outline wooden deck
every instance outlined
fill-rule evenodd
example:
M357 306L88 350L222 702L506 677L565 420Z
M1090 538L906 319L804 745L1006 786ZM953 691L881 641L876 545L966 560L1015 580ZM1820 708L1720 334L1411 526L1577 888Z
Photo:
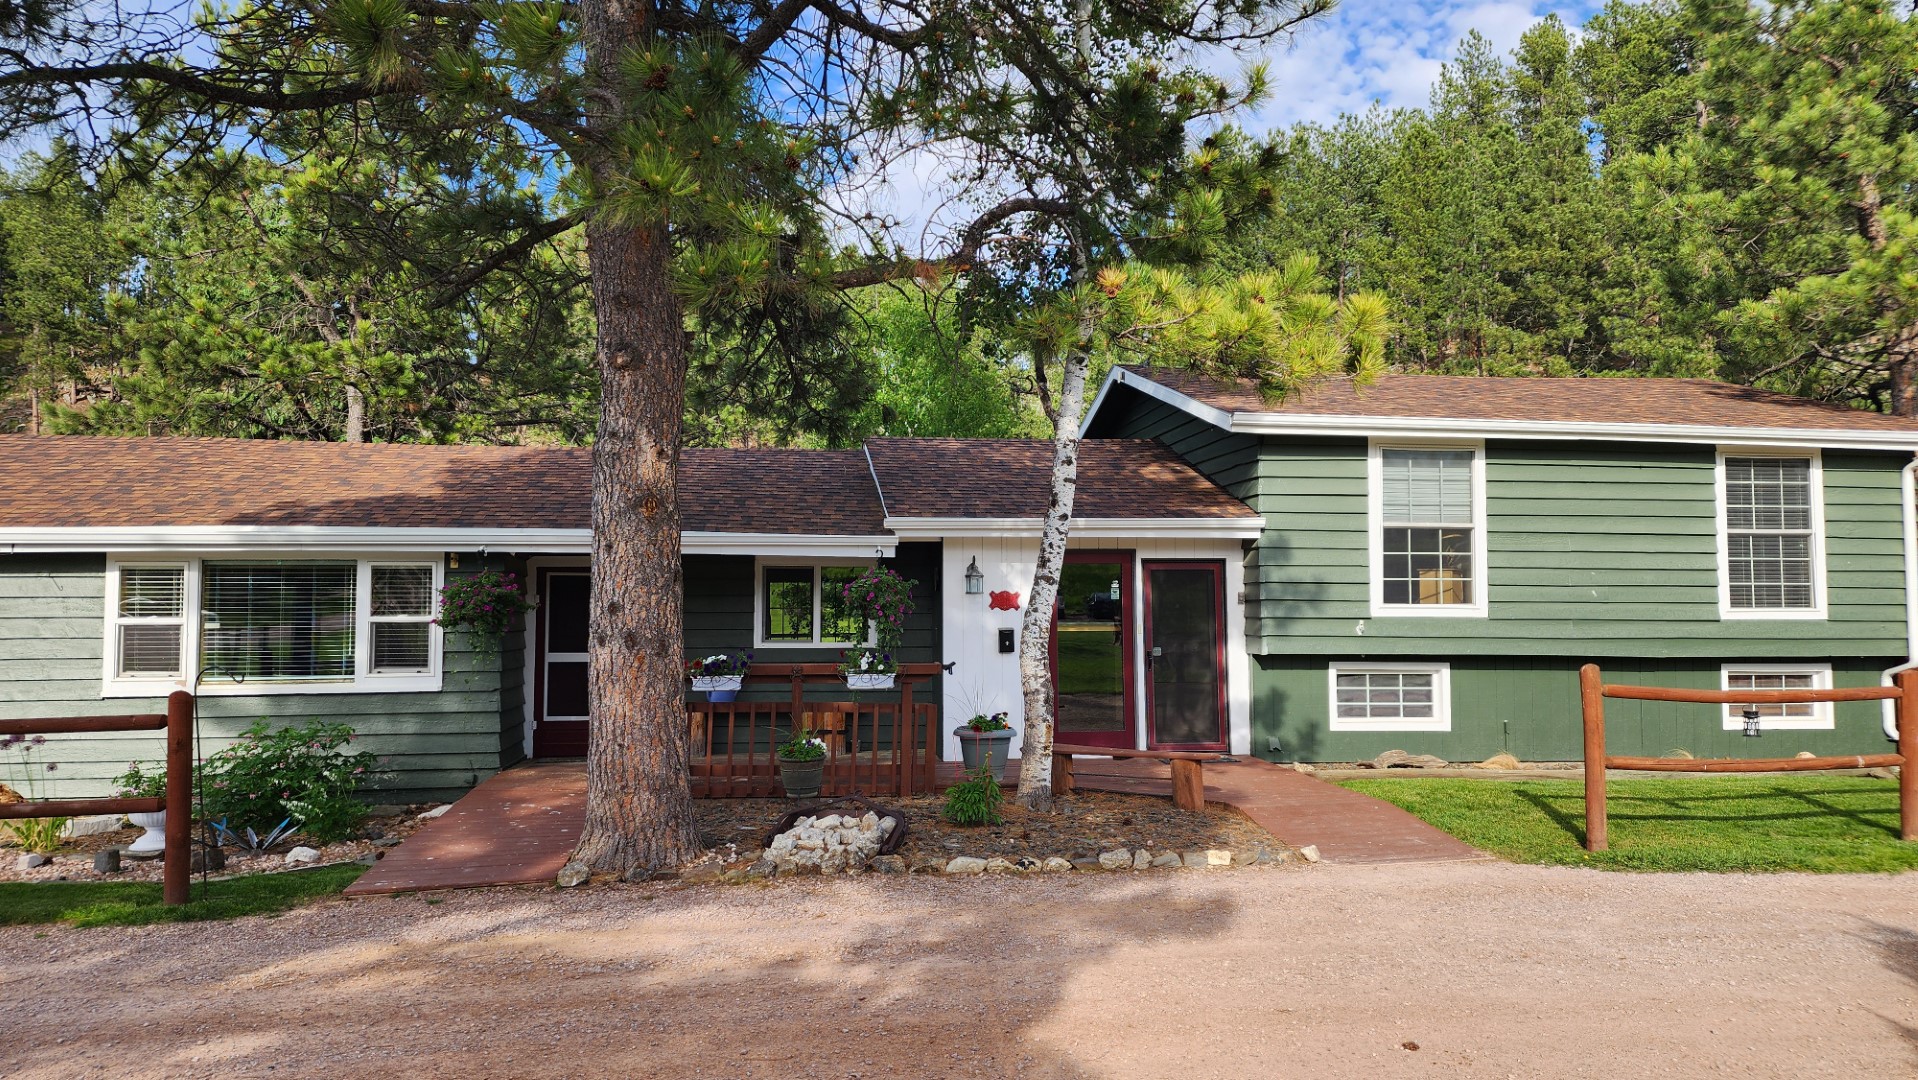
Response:
M352 896L497 885L550 883L577 841L584 815L586 775L583 761L540 761L515 766L484 781L446 813L395 848L345 891ZM1317 846L1324 860L1341 864L1482 859L1484 854L1388 803L1261 760L1207 763L1204 770L1206 801L1234 807L1290 847ZM1168 766L1152 761L1078 758L1075 776L1081 789L1171 796ZM962 777L958 763L939 763L934 775L942 788ZM1008 786L1017 781L1018 760L1008 765Z

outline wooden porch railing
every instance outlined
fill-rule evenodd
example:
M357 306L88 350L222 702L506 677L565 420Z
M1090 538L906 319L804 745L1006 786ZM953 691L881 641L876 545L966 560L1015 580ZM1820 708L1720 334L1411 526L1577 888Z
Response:
M166 905L177 906L188 903L191 815L193 695L177 690L169 696L166 713L128 715L0 720L0 735L37 735L92 732L166 730L164 798L103 798L26 801L0 805L0 819L26 819L101 814L166 812L163 876L163 900Z
M802 727L826 740L828 751L821 797L848 795L905 796L934 790L938 705L913 702L914 686L942 673L942 664L901 664L891 690L848 690L834 663L755 663L747 670L740 699L730 702L690 701L688 711L692 738L690 767L693 795L698 798L771 797L783 794L773 750ZM776 699L754 695L783 682L785 693ZM833 700L820 699L817 692L837 687Z

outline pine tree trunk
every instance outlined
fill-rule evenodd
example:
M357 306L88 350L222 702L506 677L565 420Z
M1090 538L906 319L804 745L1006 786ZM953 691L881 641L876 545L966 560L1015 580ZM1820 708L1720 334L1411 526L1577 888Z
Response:
M700 853L688 773L689 731L683 696L681 535L676 486L687 361L683 313L672 287L672 244L664 226L619 224L600 219L586 228L587 252L597 323L596 359L601 382L600 416L594 455L589 712L591 716L586 817L582 835L561 881L577 881L584 870L624 873L678 866ZM589 81L587 124L610 144L622 123L619 60L646 39L651 5L643 0L585 0L580 11ZM590 163L603 191L618 165L604 155Z
M342 434L342 442L349 444L358 444L364 442L365 412L365 401L363 392L355 385L349 383L345 385L347 408L345 422Z
M1910 326L1896 334L1886 355L1892 386L1890 408L1891 415L1907 417L1918 417L1918 377L1918 326Z
M1050 498L1029 600L1023 617L1020 664L1025 726L1021 747L1021 770L1017 798L1023 806L1038 811L1052 810L1051 768L1054 737L1054 690L1051 672L1051 632L1076 490L1080 421L1090 357L1084 348L1076 349L1065 358L1055 426Z

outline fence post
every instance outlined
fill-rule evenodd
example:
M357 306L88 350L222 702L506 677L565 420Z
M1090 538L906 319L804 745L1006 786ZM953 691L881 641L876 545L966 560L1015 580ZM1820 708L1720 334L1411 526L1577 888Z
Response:
M1605 764L1604 712L1601 671L1596 664L1586 664L1581 667L1579 675L1583 721L1586 845L1588 851L1604 851L1608 849Z
M168 906L183 906L189 900L190 873L192 758L192 721L194 697L186 691L175 691L168 698L167 709L165 770L166 782L165 796L166 804L165 845L163 857L163 901Z
M1896 676L1901 695L1896 701L1898 749L1903 761L1899 768L1900 813L1901 839L1908 841L1918 841L1918 770L1913 767L1918 764L1918 670L1909 669Z
M900 743L902 738L907 747L916 742L912 686L912 680L901 674L899 678L900 688L900 701L898 719L894 733L895 744L894 753L895 761L904 763L905 775L899 779L899 796L904 797L913 794L915 783L912 754L908 753L902 755Z

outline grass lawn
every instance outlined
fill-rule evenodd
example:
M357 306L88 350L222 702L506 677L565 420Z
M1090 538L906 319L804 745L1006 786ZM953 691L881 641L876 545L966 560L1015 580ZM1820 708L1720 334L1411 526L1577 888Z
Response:
M1898 798L1896 781L1850 776L1755 777L1711 776L1704 777L1613 780L1608 785L1609 852L1584 851L1583 783L1569 780L1514 781L1436 778L1346 781L1343 786L1389 801L1466 842L1512 861L1642 871L1765 872L1769 871L1888 872L1918 868L1918 844L1898 840Z
M62 922L77 926L143 925L152 923L227 919L245 915L277 913L318 897L337 894L359 877L367 867L357 864L283 873L250 875L209 882L203 889L197 878L193 883L191 903L179 908L163 906L161 884L141 882L0 882L0 925L20 925Z

